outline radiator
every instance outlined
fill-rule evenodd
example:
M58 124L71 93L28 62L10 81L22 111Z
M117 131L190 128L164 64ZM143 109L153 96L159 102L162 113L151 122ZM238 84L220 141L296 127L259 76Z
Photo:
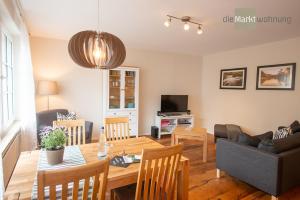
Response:
M18 160L20 153L20 133L18 133L13 139L12 141L6 149L4 153L2 155L3 172L4 186L6 188L9 181L14 170L16 164Z

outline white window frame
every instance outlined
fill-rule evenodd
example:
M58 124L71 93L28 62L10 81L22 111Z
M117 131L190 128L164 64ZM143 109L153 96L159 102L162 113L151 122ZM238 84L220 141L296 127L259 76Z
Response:
M0 24L0 120L0 137L4 136L6 132L13 123L15 120L15 81L14 76L15 78L14 59L14 42L13 38L5 28ZM7 108L7 113L9 117L7 121L4 121L4 113L3 96L8 94L3 94L2 87L2 78L3 80L2 71L2 67L3 65L7 65L5 67L9 68L10 67L12 71L12 80L11 91L6 92L12 95L12 110L10 114L10 108ZM8 52L3 52L3 35L12 43L11 52L11 67L7 61L5 64L2 58L3 53L7 53ZM8 89L9 86L8 79L6 84ZM7 106L9 105L9 101L7 96ZM7 41L5 41L5 45L7 45ZM7 47L6 46L5 51L7 51Z

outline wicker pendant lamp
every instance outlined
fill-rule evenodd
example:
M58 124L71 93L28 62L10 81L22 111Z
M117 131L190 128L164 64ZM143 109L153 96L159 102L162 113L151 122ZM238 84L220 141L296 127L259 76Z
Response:
M115 68L119 66L124 62L126 55L126 50L124 45L122 41L116 36L112 34L104 32L99 32L99 0L98 1L98 31L91 31L89 30L76 33L69 41L68 48L69 54L73 61L82 67L100 69L111 69Z

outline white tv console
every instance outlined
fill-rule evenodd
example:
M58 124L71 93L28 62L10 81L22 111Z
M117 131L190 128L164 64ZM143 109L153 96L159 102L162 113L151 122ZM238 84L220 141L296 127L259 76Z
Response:
M156 116L155 121L155 126L159 127L158 128L158 138L161 138L161 135L165 135L172 134L174 130L177 126L182 126L188 128L192 128L194 125L194 116L192 115L183 114L185 115L166 116Z

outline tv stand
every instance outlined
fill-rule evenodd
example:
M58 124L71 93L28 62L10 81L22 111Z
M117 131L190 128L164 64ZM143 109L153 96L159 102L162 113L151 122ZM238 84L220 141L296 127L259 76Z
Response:
M162 113L162 116L180 116L183 114L181 113Z
M195 116L191 115L184 114L172 113L177 115L165 116L156 116L155 121L155 126L159 127L158 128L158 138L161 138L162 135L168 135L173 133L174 129L178 126L182 127L191 128L194 126L194 117Z

